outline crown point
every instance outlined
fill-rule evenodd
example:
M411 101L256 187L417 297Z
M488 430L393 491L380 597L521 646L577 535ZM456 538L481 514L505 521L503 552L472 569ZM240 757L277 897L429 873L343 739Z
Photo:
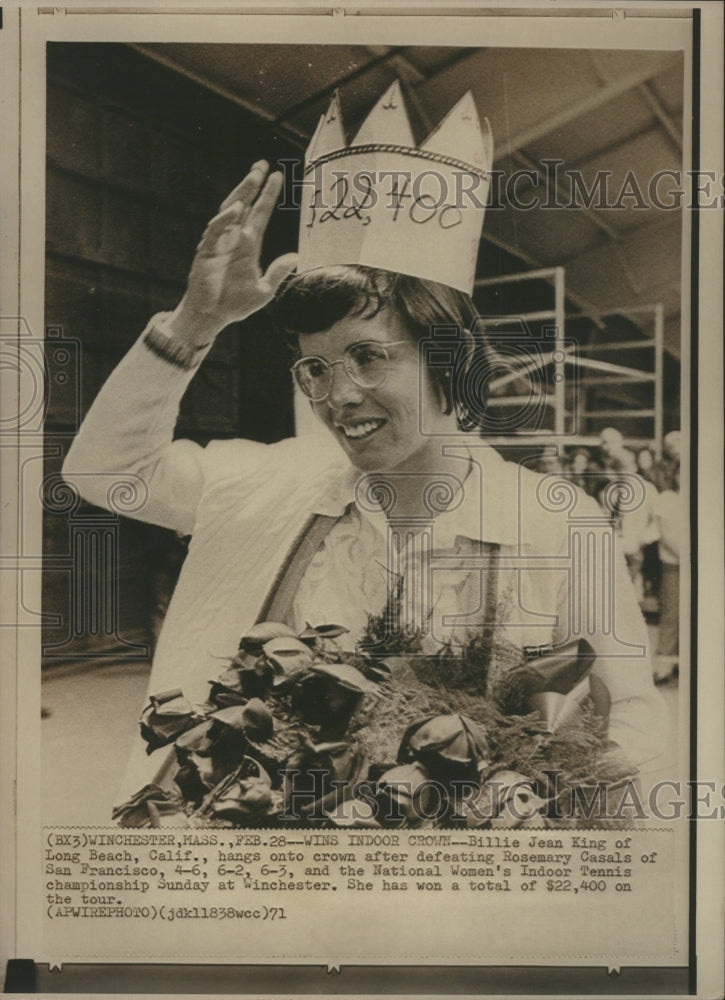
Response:
M481 170L487 170L491 167L493 148L491 132L488 121L484 118L485 128L482 127L472 93L468 91L449 111L421 145L422 150L455 157Z
M339 96L336 91L327 110L321 117L308 147L305 158L307 162L313 161L331 152L346 147Z
M389 143L401 146L415 146L415 142L401 90L400 82L396 79L379 99L363 123L353 141L353 145L365 145L371 143Z

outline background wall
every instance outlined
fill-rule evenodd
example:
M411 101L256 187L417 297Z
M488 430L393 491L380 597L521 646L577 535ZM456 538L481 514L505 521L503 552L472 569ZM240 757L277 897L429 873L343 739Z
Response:
M156 311L174 308L184 291L186 274L202 231L222 200L266 147L266 155L291 156L297 151L282 139L268 137L257 121L240 108L122 45L104 44L48 45L47 138L47 230L46 319L49 398L46 422L46 474L52 484L74 432L101 385ZM46 503L43 611L61 619L44 630L45 665L103 653L146 657L155 624L156 594L176 572L184 550L172 533L128 519L119 520L82 505L69 515L67 504ZM263 317L258 315L249 330L229 328L220 338L184 398L177 434L205 444L210 438L245 436L270 443L293 432L287 354ZM71 580L67 556L94 525L110 543L110 559L87 552L84 579ZM295 245L297 213L276 213L264 252L271 258ZM70 596L85 589L98 595L99 607L74 625ZM102 620L110 602L119 608L118 628L107 629ZM118 559L118 590L113 580L89 579L105 572L114 577L113 557Z

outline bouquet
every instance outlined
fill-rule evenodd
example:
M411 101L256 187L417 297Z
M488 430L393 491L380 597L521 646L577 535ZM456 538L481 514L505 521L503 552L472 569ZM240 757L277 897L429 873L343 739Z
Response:
M520 653L502 669L489 671L493 653L477 632L459 649L444 645L434 656L423 656L420 631L399 631L391 636L385 616L372 617L355 653L343 651L337 641L347 630L341 625L309 625L299 634L281 622L260 622L241 638L238 650L211 684L207 703L193 706L178 689L154 695L144 710L140 726L149 751L171 745L176 764L172 788L147 785L113 812L122 826L269 826L490 828L612 825L611 811L592 816L592 794L604 788L606 803L637 774L606 734L610 699L605 684L591 672L595 652L584 639L527 658Z

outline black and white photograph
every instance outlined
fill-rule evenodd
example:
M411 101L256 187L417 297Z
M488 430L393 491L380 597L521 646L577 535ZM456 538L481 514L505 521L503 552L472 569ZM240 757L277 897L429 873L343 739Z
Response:
M295 818L293 781L298 770L301 816L355 822L348 784L366 783L360 823L398 822L408 786L434 777L446 784L507 770L512 784L558 770L563 778L622 781L647 764L675 767L682 528L687 524L686 491L680 491L682 214L672 179L682 172L683 53L396 47L377 53L360 46L49 45L46 313L54 372L78 363L46 415L46 436L62 438L57 469L46 467L44 775L49 820L78 816L81 789L88 822L247 824ZM527 822L557 822L549 787ZM309 771L330 773L312 798ZM567 81L537 93L537 80ZM458 819L458 803L437 803Z
M653 966L648 996L689 986L694 896L690 810L696 697L707 680L695 661L698 529L697 294L693 286L693 209L722 198L717 178L694 160L693 33L664 15L648 35L643 11L609 18L598 34L590 18L525 17L526 33L508 30L517 17L436 17L376 19L374 31L350 11L273 19L149 16L84 33L39 7L44 65L34 87L44 148L29 174L45 191L26 217L42 223L45 244L33 243L37 303L20 333L14 370L21 383L17 475L23 541L16 563L22 609L17 632L38 654L38 819L43 860L37 880L49 951L68 960L180 961L169 934L194 933L192 959L246 962L278 956L261 925L264 919L290 961L322 956L317 934L334 934L327 959L455 965L532 961ZM496 915L488 944L474 946L478 905ZM232 917L245 917L250 951L231 949ZM437 907L463 916L464 929L435 921ZM80 941L92 921L101 923L97 950ZM528 943L506 943L513 924L527 928Z

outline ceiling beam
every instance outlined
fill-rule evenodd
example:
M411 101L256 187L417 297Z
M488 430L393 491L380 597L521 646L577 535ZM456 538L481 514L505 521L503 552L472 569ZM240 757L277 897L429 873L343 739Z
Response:
M649 235L654 238L665 233L673 231L675 226L680 227L680 220L679 213L670 212L666 215L662 215L662 210L652 210L659 211L657 215L650 217L639 225L623 230L618 239L617 244L625 255L629 246L640 236ZM597 235L588 245L570 256L561 255L557 263L565 267L587 255L607 249L610 244L608 240Z
M136 43L127 43L128 47L151 59L159 64L200 85L242 108L266 124L277 126L274 116L259 105L242 97L238 94L195 70L147 45ZM278 126L280 135L301 149L305 149L309 141L309 134L293 126Z
M538 270L545 268L545 264L526 252L483 230L482 239L491 244L501 249L520 260L531 268ZM565 290L565 297L579 307L595 324L598 328L605 329L600 317L601 310L589 300L579 294L568 285Z
M579 101L569 104L558 112L550 114L544 119L525 129L508 139L503 139L499 141L495 163L522 148L555 131L585 114L595 110L628 90L635 88L680 59L679 53L671 53L669 59L664 59L660 65L654 67L647 63L635 72L624 76L614 82L601 87Z
M332 96L336 90L362 76L376 66L391 62L396 56L404 54L411 46L402 46L393 48L381 47L386 50L380 55L371 59L370 61L343 75L332 83L309 95L287 109L274 120L277 125L285 123L307 109Z
M658 119L672 141L678 153L682 153L683 145L681 131L675 124L671 117L657 97L650 84L645 82L639 85L637 89L640 94Z
M400 72L411 86L424 82L427 78L411 61L402 54L393 50L391 46L375 45L366 45L365 48L373 57L390 56L390 65Z
M427 133L432 130L433 123L422 102L415 91L416 87L426 82L428 78L405 56L398 52L391 55L389 65L406 85L404 89L404 96L406 103L414 108ZM380 56L390 51L390 47L375 45L366 45L365 49L375 56Z
M616 242L619 238L619 234L600 217L595 211L584 206L578 206L579 212L585 216L593 225L607 235L611 241ZM537 164L519 150L511 154L514 160L541 178L541 170ZM563 184L558 178L553 184L546 174L547 189L554 188L556 194L569 198L572 194L567 188L566 191Z

